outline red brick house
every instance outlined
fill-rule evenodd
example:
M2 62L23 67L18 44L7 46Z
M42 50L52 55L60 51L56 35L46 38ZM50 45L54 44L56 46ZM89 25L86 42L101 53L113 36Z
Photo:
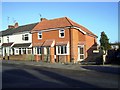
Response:
M40 60L44 60L52 62L52 63L57 62L69 62L74 61L75 63L80 61L85 60L90 56L92 55L92 50L96 48L96 42L97 36L90 31L86 28L81 25L78 24L66 17L61 17L63 18L60 18L48 20L44 18L41 18L41 21L33 28L31 32L32 34L32 42L34 54L38 57L36 59Z

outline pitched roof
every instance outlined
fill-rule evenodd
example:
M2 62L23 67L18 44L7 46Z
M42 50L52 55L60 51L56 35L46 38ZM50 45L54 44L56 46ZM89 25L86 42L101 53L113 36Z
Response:
M54 41L55 40L46 40L43 45L44 46L51 46Z
M2 46L5 47L11 46L13 43L13 42L9 43L3 43Z
M2 36L10 35L16 33L27 31L31 31L35 26L36 25L39 23L32 23L34 24L29 24L17 27L18 28L13 28L2 31Z
M35 46L42 46L43 44L43 42L38 42L40 43L32 43L34 47Z
M56 42L56 44L57 46L62 45L67 45L68 43L68 41L65 41L61 42Z
M95 36L97 35L94 34L86 28L81 25L78 24L66 17L62 17L62 18L53 19L49 20L45 20L40 22L34 27L32 31L36 31L49 29L60 28L66 27L75 26L81 29L85 32L89 34L91 34Z
M20 44L14 44L13 47L28 47L32 44L30 43L24 43Z

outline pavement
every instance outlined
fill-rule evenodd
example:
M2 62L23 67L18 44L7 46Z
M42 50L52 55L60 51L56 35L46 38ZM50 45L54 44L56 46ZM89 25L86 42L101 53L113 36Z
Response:
M25 61L11 60L2 60L2 63L13 64L19 64L33 66L41 67L54 68L62 69L77 70L81 70L86 71L84 70L88 71L92 71L90 70L95 71L96 71L108 73L116 74L120 74L120 66L116 65L87 65L75 64L69 63L69 64L55 63L50 63L39 61L40 62L32 61Z
M24 61L10 60L3 60L2 63L15 64L19 64L33 66L37 66L41 67L39 66L43 67L54 68L64 69L77 70L87 70L83 68L80 68L80 64L70 64L72 63L68 64L56 63L50 63L39 61L40 62L32 61Z

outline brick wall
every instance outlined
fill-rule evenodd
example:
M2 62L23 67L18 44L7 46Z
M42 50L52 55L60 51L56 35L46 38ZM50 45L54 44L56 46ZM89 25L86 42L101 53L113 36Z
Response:
M79 41L78 36L78 30L74 29L71 29L71 59L75 61L76 62L78 58L78 39Z
M23 54L25 55L10 55L9 58L11 60L35 60L34 56L33 55L29 55ZM6 55L5 57L6 61L8 58Z
M46 41L47 40L55 39L55 43L56 42L69 41L69 29L65 29L65 38L59 38L59 30L54 30L50 31L42 32L42 39L39 40L38 37L38 33L33 33L32 36L32 42L34 47L34 43L41 43Z

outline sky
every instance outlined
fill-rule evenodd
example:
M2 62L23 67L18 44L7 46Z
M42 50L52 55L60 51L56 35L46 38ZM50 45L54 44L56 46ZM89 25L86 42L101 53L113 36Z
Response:
M49 19L51 19L63 17L67 17L79 24L82 25L91 31L98 36L98 42L99 44L100 35L103 30L107 35L109 39L109 41L113 43L118 41L118 2L2 2L2 26L0 29L0 30L4 30L7 29L7 26L10 25L14 24L15 21L19 23L20 27L22 25L39 22L40 20L40 15L41 13L41 17Z

